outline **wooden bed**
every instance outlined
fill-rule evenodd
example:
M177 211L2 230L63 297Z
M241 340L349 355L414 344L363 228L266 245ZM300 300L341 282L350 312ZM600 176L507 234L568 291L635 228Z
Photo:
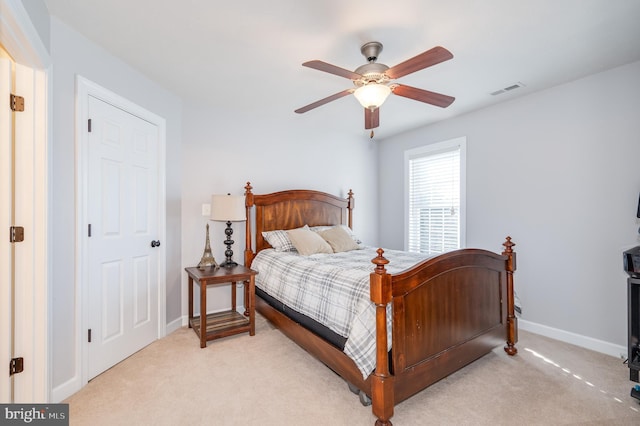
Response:
M365 379L351 359L343 352L272 307L256 296L256 309L286 335L337 373L350 385L370 397L376 425L390 425L395 405L486 354L506 341L505 350L509 355L517 354L517 320L514 313L513 274L516 264L511 238L507 236L502 254L478 249L461 249L431 258L397 274L388 274L384 266L388 263L381 248L374 259L375 269L370 278L371 299L376 306L376 370ZM352 227L353 194L350 190L347 199L320 192L308 190L291 190L262 195L253 194L251 184L247 183L245 190L247 215L245 265L250 266L258 252L270 246L262 236L263 231L294 229L305 225L314 226L343 224ZM392 350L387 352L386 305L392 303ZM255 237L255 251L251 248Z

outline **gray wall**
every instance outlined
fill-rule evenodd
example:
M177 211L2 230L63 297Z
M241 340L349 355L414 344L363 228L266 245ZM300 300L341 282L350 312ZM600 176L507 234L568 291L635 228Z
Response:
M38 33L38 35L49 52L50 52L50 23L48 10L43 0L22 0L22 3Z
M354 213L354 232L366 242L376 244L378 225L376 177L377 147L367 137L355 138L338 132L311 126L306 120L302 120L288 108L284 110L247 105L240 110L224 105L214 107L189 103L184 106L183 127L182 206L183 266L196 266L203 253L207 218L201 215L201 204L210 203L211 194L227 194L242 195L247 181L251 182L254 193L259 194L290 189L314 189L346 197L349 189L353 189L356 199ZM212 251L217 261L224 260L224 223L209 222ZM229 288L213 287L208 290L208 311L214 311L229 307ZM233 225L234 259L242 263L245 246L245 223L238 222ZM186 276L184 276L183 313L187 312ZM196 294L196 312L199 304Z
M640 154L640 61L544 91L512 100L386 140L380 144L379 158L385 160L379 177L380 193L380 233L382 246L403 248L403 198L403 152L407 149L462 136L467 136L467 246L501 251L504 237L510 234L517 245L518 267L516 274L516 289L524 310L521 323L537 331L568 339L575 333L582 336L581 342L611 352L626 346L626 276L622 270L622 250L638 244L636 211L640 186L639 164Z
M78 384L80 371L76 371L77 338L76 329L79 320L76 316L75 257L75 143L75 77L80 75L166 119L166 155L167 159L166 180L167 207L166 211L167 233L166 241L167 265L167 322L178 319L182 316L180 300L181 272L180 268L181 222L180 198L181 184L181 98L165 90L65 25L55 18L51 18L52 92L52 113L53 139L51 144L52 166L50 173L51 195L50 215L52 250L50 257L52 272L50 279L52 333L50 337L52 389L67 385L72 389Z

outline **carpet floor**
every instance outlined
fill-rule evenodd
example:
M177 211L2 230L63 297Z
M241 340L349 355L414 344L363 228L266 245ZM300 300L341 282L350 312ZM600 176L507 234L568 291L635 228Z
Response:
M256 336L240 335L209 342L207 348L201 349L195 332L185 327L150 345L90 381L88 385L65 401L70 404L70 425L334 425L343 426L373 425L375 420L370 407L362 406L343 380L257 315ZM439 425L640 425L640 403L629 395L633 383L628 380L628 367L619 359L533 334L520 331L517 356L509 358L500 347L484 357L396 406L392 420L394 426Z

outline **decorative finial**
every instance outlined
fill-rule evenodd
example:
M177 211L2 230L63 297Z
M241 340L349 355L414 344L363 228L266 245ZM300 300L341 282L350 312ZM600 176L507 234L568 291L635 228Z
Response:
M512 246L513 248L516 244L511 241L511 237L507 235L506 240L502 245L506 248L505 249L504 253L513 253Z
M375 272L377 274L383 274L386 272L385 267L385 265L389 263L389 260L383 257L384 251L381 247L375 252L379 255L370 262L374 263L376 265Z

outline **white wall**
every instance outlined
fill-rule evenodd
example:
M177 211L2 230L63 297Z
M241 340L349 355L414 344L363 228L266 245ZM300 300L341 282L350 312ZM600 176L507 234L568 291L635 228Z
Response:
M385 140L380 146L379 158L385 161L380 177L380 235L383 246L403 248L403 205L402 195L404 150L461 136L467 136L467 245L499 251L505 235L512 235L518 257L518 269L515 276L516 290L523 306L521 326L614 355L626 350L626 275L622 270L622 251L639 243L637 231L639 222L635 217L640 187L639 163L640 155L640 61L541 92L522 97Z
M354 232L366 242L373 244L377 242L377 202L376 179L377 146L364 137L357 139L309 125L307 120L299 120L290 108L284 111L260 106L243 106L240 111L232 106L213 107L189 103L184 105L182 156L182 211L183 267L197 265L204 251L206 218L201 215L201 204L210 203L210 195L229 193L242 196L247 181L251 182L255 195L290 189L314 189L346 197L350 188L355 192ZM229 287L209 288L206 309L211 312L229 308ZM224 223L209 222L212 252L218 262L224 261ZM245 223L234 223L234 260L242 264L245 245ZM183 314L187 315L186 275L184 275ZM195 311L198 312L199 301L196 293Z
M76 316L75 257L75 132L75 79L78 74L166 119L166 155L167 159L166 180L167 207L166 214L167 231L165 244L167 256L167 322L180 318L181 313L180 298L181 275L180 271L181 231L180 227L181 131L181 99L162 88L85 38L55 18L51 18L51 51L53 66L52 80L53 98L52 123L53 127L51 185L51 254L52 274L50 281L52 329L50 340L53 399L57 400L78 389L80 372L76 369L77 340L76 329L79 320Z

